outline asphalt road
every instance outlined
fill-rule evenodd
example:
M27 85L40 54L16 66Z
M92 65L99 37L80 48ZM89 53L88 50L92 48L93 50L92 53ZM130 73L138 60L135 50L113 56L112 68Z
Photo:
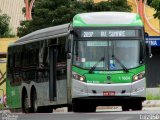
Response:
M120 110L119 109L115 110L97 110L97 112L95 113L82 113L64 112L55 112L48 114L45 113L41 114L40 113L32 114L15 113L11 113L7 112L7 111L3 113L3 117L1 113L0 116L0 120L1 120L2 117L2 120L160 120L160 112L159 108L156 108L154 111L154 108L150 108L142 111L135 111L123 112ZM7 114L4 114L5 113Z

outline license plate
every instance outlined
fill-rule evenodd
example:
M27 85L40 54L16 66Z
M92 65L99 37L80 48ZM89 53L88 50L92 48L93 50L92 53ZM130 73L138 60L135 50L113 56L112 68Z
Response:
M103 94L105 96L115 96L115 91L104 91Z

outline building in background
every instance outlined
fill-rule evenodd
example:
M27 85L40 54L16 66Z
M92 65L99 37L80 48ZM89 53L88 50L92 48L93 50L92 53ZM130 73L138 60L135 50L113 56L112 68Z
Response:
M23 20L25 20L25 17L23 13L22 12L22 8L25 7L25 3L24 0L0 0L0 11L1 9L3 14L4 13L8 15L10 18L11 16L10 23L11 33L15 35L16 35L17 31L17 27L20 25L20 21Z
M10 28L12 29L12 33L16 35L17 31L17 27L20 25L20 21L23 20L31 20L32 18L31 12L32 10L33 5L36 0L0 0L0 9L1 9L3 13L5 13L11 17ZM146 4L146 1L143 7L141 6L143 5L139 6L139 2L144 0L127 0L129 5L133 6L132 7L133 12L138 12L142 13L143 12L143 18L145 26L146 31L148 32L150 36L159 36L160 34L160 22L159 20L154 18L153 15L155 13L154 9ZM107 0L92 0L96 3L102 1L109 1ZM24 15L22 12L22 8L24 7L26 8L26 12ZM143 11L142 11L138 9L140 8L143 8ZM86 0L82 0L84 1Z
M10 25L11 33L15 35L17 34L17 27L21 26L20 25L20 21L22 20L25 20L25 17L23 13L22 12L22 8L26 6L25 5L24 0L0 0L0 9L2 12L2 14L6 14L11 18L10 21ZM4 102L4 99L2 98L5 98L6 90L6 58L8 45L13 42L16 41L17 38L0 38L0 103Z

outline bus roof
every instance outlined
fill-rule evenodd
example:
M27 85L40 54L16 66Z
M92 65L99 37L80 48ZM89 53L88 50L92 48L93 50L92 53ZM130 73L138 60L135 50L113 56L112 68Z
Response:
M38 30L27 35L26 35L18 40L14 43L9 46L19 45L17 44L23 44L27 42L27 43L30 42L41 40L47 39L49 38L53 38L59 36L67 35L68 34L69 24L69 23L61 25L60 25L46 28Z
M91 27L108 26L143 26L143 23L139 15L135 13L123 12L93 12L89 13L85 13L77 14L73 19L73 27Z

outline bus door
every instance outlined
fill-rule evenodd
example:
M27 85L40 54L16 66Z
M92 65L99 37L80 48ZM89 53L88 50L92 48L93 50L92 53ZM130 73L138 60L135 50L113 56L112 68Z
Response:
M64 49L64 46L62 45L54 45L56 46L51 46L50 49L50 79L49 87L50 99L51 101L55 101L56 99L57 103L58 104L63 104L67 103L67 70L66 61L66 57Z
M56 87L56 69L57 55L57 47L55 46L51 46L49 49L49 70L50 68L49 73L49 93L50 101L55 101L57 96Z

